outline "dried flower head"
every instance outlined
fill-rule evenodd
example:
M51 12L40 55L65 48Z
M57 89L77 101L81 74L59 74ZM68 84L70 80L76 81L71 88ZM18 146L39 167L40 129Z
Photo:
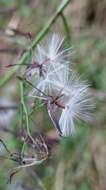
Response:
M26 133L23 146L21 152L14 152L12 153L8 148L2 139L0 139L0 145L1 151L5 149L8 156L2 156L0 155L3 159L4 158L14 161L18 164L18 166L12 169L10 173L9 183L10 181L11 183L12 178L16 173L20 171L20 169L32 166L41 164L44 161L48 158L48 149L47 144L46 144L44 139L41 134L36 134L36 136L34 139L30 134L30 136ZM27 151L26 149L27 147Z

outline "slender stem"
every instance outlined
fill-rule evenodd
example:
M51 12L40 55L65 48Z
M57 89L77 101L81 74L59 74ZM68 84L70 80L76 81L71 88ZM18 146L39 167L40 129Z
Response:
M21 58L18 63L19 65L17 65L9 72L4 77L0 82L0 87L2 87L7 81L11 79L20 67L20 65L21 65L25 63L30 56L30 50L34 50L34 49L39 42L46 34L50 28L56 20L58 17L63 11L70 1L71 0L63 0L59 6L58 7L56 12L55 13L49 20L43 28L38 34L33 41L29 49L29 51L25 52Z
M21 102L23 109L24 115L25 113L26 126L28 135L30 136L29 124L29 120L28 115L27 108L25 104L24 95L24 91L23 84L24 86L23 81L20 81L20 85L21 97Z
M47 97L48 96L29 81L26 78L23 78L19 76L17 77L19 80L26 82L29 85L37 90L37 91L40 92L42 95ZM40 97L43 98L42 96L38 96L39 99L40 99ZM37 96L36 96L37 97Z
M71 38L71 34L70 30L66 17L65 17L63 12L60 13L62 14L60 14L63 22L65 31L66 33L68 46L70 47L71 45L71 40L72 42Z
M27 131L27 135L25 139L22 147L21 154L24 152L26 140L28 136L30 137L32 141L34 141L32 136L31 135L29 127L29 117L26 105L25 106L24 93L24 82L22 81L20 81L20 85L21 97L21 103L23 107L23 111L25 115L26 125Z
M20 83L20 89L21 103L21 111L22 111L21 115L22 113L21 118L21 122L23 122L23 111L25 114L26 124L27 130L27 134L30 135L29 124L29 120L27 110L24 99L24 89L23 84L24 86L23 81L20 81L19 85ZM21 156L24 152L25 148L25 143L27 136L24 140L24 142L22 146L21 152ZM22 124L23 126L23 123Z
M23 93L21 85L21 83L19 83L20 97L21 100L20 103L19 111L20 115L20 125L23 129L23 103L22 105L23 97Z
M6 145L2 139L0 139L0 144L1 142L7 152L10 154L10 150L8 149Z
M30 116L38 109L44 106L45 104L46 103L41 103L39 106L35 107L30 111L29 116Z

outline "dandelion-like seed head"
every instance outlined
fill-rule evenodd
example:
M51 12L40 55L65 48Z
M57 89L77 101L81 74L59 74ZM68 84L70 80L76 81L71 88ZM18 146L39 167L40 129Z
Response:
M33 81L35 80L34 76L40 74L44 79L48 73L53 71L55 67L61 67L61 64L65 64L70 63L70 59L69 61L70 55L70 48L65 48L64 45L64 38L59 34L54 33L47 38L41 43L39 44L33 53L32 60L33 64L33 68L32 65L28 68L26 74L27 78Z
M33 88L29 94L29 96L35 97L39 95L40 95L41 97L42 93L46 93L47 97L52 96L50 97L59 97L60 95L60 99L58 98L58 100L50 102L50 99L46 100L48 112L50 117L54 124L61 134L63 136L69 136L75 133L75 123L77 119L81 119L86 120L89 115L90 110L92 106L91 101L91 99L89 95L88 90L89 85L86 84L86 82L81 81L79 76L71 69L70 70L70 65L67 63L70 63L69 54L70 56L70 49L64 48L64 38L60 36L62 35L56 34L55 33L51 35L44 41L44 43L38 45L36 50L35 53L35 59L38 66L36 66L35 70L32 71L32 75L34 75L37 79L38 73L39 64L42 65L43 73L43 75L38 77L39 79L35 81L34 82L37 88ZM57 116L56 112L58 112L60 116L58 118ZM58 125L57 123L58 120Z

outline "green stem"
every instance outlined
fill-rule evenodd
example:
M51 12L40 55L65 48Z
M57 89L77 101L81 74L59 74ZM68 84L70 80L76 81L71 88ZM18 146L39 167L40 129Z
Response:
M44 103L41 103L39 106L35 107L30 111L29 116L31 116L35 111L44 106Z
M29 117L27 109L24 98L24 81L20 81L20 85L21 97L21 102L23 109L23 113L25 114L25 118L27 131L27 135L25 139L22 147L21 154L23 154L25 147L26 140L29 135L30 139L32 139L32 141L34 141L31 135L29 125Z
M23 84L24 86L23 81L20 81L20 85L21 97L21 104L23 108L23 111L25 115L26 125L28 135L30 136L29 124L29 120L28 115L27 108L25 104L24 95L24 91Z
M55 13L50 19L40 32L38 34L33 41L30 47L29 51L25 52L21 58L18 62L19 65L16 65L11 71L7 73L5 77L0 81L0 87L2 87L7 81L11 79L20 67L20 65L25 63L29 57L30 55L30 50L34 50L34 49L39 42L46 34L52 25L56 20L58 17L63 11L70 1L71 0L63 0L59 6L58 7L56 12Z
M69 26L66 18L63 13L62 11L61 14L60 14L63 22L65 31L66 33L68 46L71 47L71 40L72 42L71 38L71 34Z
M23 102L22 98L23 100L22 96L23 96L21 84L19 82L19 86L20 96L20 101L21 99L20 103L20 107L19 111L20 115L20 125L23 129L23 107L22 100Z

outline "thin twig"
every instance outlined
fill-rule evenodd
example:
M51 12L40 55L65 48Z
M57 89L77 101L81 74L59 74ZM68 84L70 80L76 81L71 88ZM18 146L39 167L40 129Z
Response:
M1 50L0 48L0 53L4 53L13 54L17 54L19 50L16 48L12 49L14 48L2 48Z
M32 39L32 34L29 32L24 32L20 30L14 28L10 28L8 29L14 33L13 36L15 35L18 36L22 36L30 39L31 41Z

